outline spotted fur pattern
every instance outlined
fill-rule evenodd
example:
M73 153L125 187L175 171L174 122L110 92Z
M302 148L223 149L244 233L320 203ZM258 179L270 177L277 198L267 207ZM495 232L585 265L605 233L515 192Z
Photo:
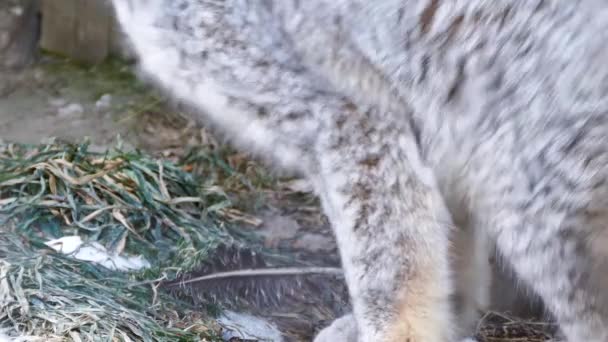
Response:
M450 270L450 237L455 223L486 235L511 265L519 279L543 299L570 342L608 340L608 262L607 258L608 170L608 5L605 0L279 0L112 0L120 22L141 61L142 70L175 98L196 107L201 121L214 125L238 146L274 163L279 168L301 173L312 181L335 231L352 300L354 325L338 321L336 332L348 335L344 327L355 327L359 341L449 342L458 337L457 322L450 300L455 288Z

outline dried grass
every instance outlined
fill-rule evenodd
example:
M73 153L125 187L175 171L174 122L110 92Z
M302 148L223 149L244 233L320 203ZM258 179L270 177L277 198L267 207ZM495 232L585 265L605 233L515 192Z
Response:
M87 145L55 144L36 146L5 144L0 146L0 262L0 327L27 336L26 340L117 341L181 341L213 339L213 321L185 303L181 303L156 289L160 280L173 278L190 271L209 257L220 244L233 244L238 242L230 231L229 222L248 217L232 207L228 196L215 182L215 178L199 179L184 170L187 166L149 157L137 152L123 152L117 148L104 154L89 152ZM80 235L84 240L98 242L113 254L142 254L152 265L151 269L130 273L115 272L93 264L76 260L51 251L45 247L44 242L67 235Z
M21 335L20 341L218 341L209 318L198 315L193 317L179 303L149 286L132 286L134 280L129 276L55 253L46 253L28 244L15 234L0 231L0 327ZM178 308L182 313L178 315L174 314Z
M488 312L482 318L479 323L477 328L476 337L480 342L541 342L556 341L555 338L557 327L555 324L533 320L525 320L505 313L493 312Z

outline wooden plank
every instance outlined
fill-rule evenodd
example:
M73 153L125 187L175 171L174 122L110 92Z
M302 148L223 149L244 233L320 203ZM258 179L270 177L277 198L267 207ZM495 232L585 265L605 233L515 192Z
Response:
M110 50L112 13L109 3L105 0L44 0L42 10L42 28L41 47L49 51L64 55L75 60L90 63L100 63L108 56Z
M76 59L92 63L98 63L102 61L109 55L110 47L111 27L112 19L109 4L103 0L79 0L77 3L77 13L79 13L77 20L76 45L77 49L72 56Z
M67 0L55 1L43 0L41 9L42 17L42 29L40 45L43 49L69 57L71 57L72 52L76 50L75 42L75 35L77 28L76 4L78 0Z

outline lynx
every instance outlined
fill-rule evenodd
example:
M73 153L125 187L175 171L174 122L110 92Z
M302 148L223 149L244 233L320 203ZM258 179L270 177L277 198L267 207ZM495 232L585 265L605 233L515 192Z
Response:
M600 0L373 0L112 0L119 20L139 59L143 72L175 99L196 107L200 121L214 126L237 146L267 160L277 168L304 176L312 182L334 230L353 307L352 314L340 319L318 335L317 341L358 341L449 342L462 338L466 325L450 300L456 288L450 250L457 226L494 244L521 281L541 298L569 342L608 341L608 164L608 2Z

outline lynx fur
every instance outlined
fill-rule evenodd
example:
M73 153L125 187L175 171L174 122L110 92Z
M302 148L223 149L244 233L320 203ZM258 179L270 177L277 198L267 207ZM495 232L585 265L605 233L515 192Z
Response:
M569 342L608 341L608 220L608 1L596 0L113 0L118 19L140 60L142 71L173 97L196 108L200 120L230 138L235 145L271 162L279 169L298 173L310 179L334 228L354 311L319 334L317 341L356 341L451 342L466 334L474 315L458 314L450 299L456 288L450 250L454 234L466 231L482 239L471 246L495 245L523 284L540 296Z

